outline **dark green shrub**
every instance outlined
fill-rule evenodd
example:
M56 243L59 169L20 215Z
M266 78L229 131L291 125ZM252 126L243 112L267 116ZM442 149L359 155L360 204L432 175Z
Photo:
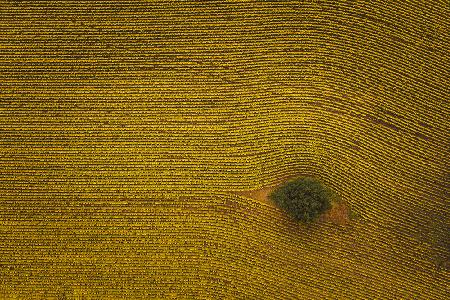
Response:
M272 201L279 207L284 210L295 219L307 223L314 221L321 214L331 208L331 190L322 185L318 180L309 177L305 177L288 181L273 191L269 196Z

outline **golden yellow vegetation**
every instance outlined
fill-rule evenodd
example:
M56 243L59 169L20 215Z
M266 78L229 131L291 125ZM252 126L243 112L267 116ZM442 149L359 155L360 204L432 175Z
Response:
M0 299L443 299L449 292L448 150L449 146L449 2L445 1L12 1L0 0ZM357 216L344 226L322 221L308 228L294 222L269 203L260 202L237 192L254 191L299 174L316 176L340 195Z

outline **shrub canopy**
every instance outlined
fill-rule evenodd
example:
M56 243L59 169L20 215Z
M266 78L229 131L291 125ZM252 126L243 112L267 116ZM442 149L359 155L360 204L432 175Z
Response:
M279 187L272 192L269 197L278 206L298 221L309 223L315 220L322 213L331 208L331 204L330 200L331 196L331 191L314 178L305 177L289 181Z

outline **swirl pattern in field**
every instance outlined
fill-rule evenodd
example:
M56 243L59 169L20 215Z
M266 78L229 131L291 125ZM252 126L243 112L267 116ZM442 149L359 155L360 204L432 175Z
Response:
M448 292L449 272L448 150L449 146L449 7L447 1L190 1L4 1L0 1L0 266L0 298L39 299L172 298L185 299L443 299ZM294 223L277 208L239 195L235 191L255 190L296 174L315 175L337 192L359 217L344 226L323 222L307 228Z

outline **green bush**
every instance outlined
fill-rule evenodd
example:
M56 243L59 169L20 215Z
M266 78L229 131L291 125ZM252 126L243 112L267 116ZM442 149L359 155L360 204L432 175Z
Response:
M295 219L302 222L309 223L315 220L321 214L331 208L331 190L322 185L318 180L309 177L305 177L292 180L287 182L276 189L269 195L270 199L279 207L284 210Z

